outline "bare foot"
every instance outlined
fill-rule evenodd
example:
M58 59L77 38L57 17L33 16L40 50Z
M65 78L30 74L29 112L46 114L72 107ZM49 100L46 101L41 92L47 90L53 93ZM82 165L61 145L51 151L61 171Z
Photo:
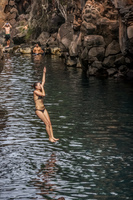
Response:
M56 141L52 138L49 138L50 143L51 142L55 142Z
M56 141L60 140L58 139L53 137L54 140Z

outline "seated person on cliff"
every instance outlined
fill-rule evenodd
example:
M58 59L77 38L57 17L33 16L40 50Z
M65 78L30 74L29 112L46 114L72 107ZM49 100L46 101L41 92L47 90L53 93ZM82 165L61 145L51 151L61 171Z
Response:
M36 55L41 54L45 53L44 52L41 47L37 44L36 45L33 50L33 53Z

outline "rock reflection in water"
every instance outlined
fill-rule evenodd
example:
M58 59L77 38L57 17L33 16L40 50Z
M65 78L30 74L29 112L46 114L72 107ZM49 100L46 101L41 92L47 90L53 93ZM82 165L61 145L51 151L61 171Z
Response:
M1 62L0 64L0 74L2 72L3 68L3 64Z
M1 130L6 127L7 116L7 112L6 109L5 109L0 106L0 130ZM0 60L0 73L3 71L4 61Z
M0 130L6 127L7 115L7 111L3 108L0 107Z

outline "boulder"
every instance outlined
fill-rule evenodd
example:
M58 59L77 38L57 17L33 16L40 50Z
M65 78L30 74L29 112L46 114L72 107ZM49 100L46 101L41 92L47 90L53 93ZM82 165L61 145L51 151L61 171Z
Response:
M29 47L21 47L19 51L21 52L19 53L26 54L31 54L32 52L31 48Z
M24 30L24 26L20 27L17 27L16 31L17 29L17 33L15 34L14 35L12 39L13 39L15 45L16 43L18 45L26 42L26 39L28 30Z
M2 44L2 46L5 42L5 33L2 29L0 32L0 44Z
M0 43L0 60L2 60L4 56L3 51L2 45Z
M86 32L86 34L91 35L94 33L95 33L96 29L96 26L95 25L91 23L88 23L85 21L84 20L81 26L81 30L82 32Z
M37 39L38 42L42 45L46 45L47 42L48 44L49 38L50 36L48 32L42 32Z
M8 22L9 21L13 19L16 19L17 15L17 13L15 12L11 13L10 13L7 18Z
M118 42L114 40L107 46L105 54L106 57L110 55L114 55L120 53L120 46Z
M84 60L88 60L88 50L86 46L81 53L80 58Z
M109 68L114 67L114 63L116 58L115 54L114 56L112 55L113 56L108 56L108 57L104 59L103 64L106 68Z
M87 48L93 47L97 47L101 46L104 47L105 45L104 38L100 35L88 35L84 37L84 45L83 43L84 47L89 47Z
M118 72L116 68L109 68L111 69L107 69L108 75L108 76L112 76Z
M76 58L72 59L73 58L68 57L66 61L66 65L69 66L76 66L77 64L77 59Z
M89 66L88 73L88 75L93 76L95 76L98 69L96 68L98 67L95 67Z
M18 10L14 7L10 9L10 13L13 14L11 13L16 13L18 16Z
M19 15L17 19L18 19L18 21L27 21L29 17L29 15L27 14L22 14L20 15ZM23 22L21 22L21 23L22 23Z
M116 59L114 63L116 65L114 66L118 66L117 67L122 65L125 64L125 57L123 56L119 57L121 58Z
M117 59L121 58L122 54L117 54L119 55L111 55L107 57L106 56L103 62L103 65L107 68L112 68L113 67L114 69L115 65L116 64L114 64L116 60L119 60Z
M88 57L89 55L89 59L93 57L98 57L96 58L100 61L103 61L105 54L104 56L105 50L105 48L103 47L94 47L90 49L89 52Z
M51 49L51 54L55 55L59 55L60 56L61 55L61 51L60 48L56 47L52 48Z
M8 0L0 0L0 30L5 22L6 18L7 17L5 11L4 13L5 8L8 4Z
M119 67L119 71L122 72L126 71L127 70L127 66L126 65L122 65Z
M94 68L101 69L102 67L102 62L100 61L95 61L90 65Z
M13 53L13 47L7 47L9 48L4 47L3 50L4 53Z
M127 29L127 35L129 39L133 38L133 24L131 27L130 25Z
M15 7L15 1L14 0L10 0L9 2L9 6L13 7L14 5Z
M15 19L11 19L10 22L11 25L14 26L16 25L16 20ZM13 32L12 30L11 32Z
M60 48L65 51L70 49L69 48L69 47L71 43L73 40L73 31L72 27L70 23L66 23L62 25L61 26L59 29L57 37L57 40Z
M77 44L74 40L73 42L71 42L69 49L69 53L71 57L77 56L78 55L78 51Z

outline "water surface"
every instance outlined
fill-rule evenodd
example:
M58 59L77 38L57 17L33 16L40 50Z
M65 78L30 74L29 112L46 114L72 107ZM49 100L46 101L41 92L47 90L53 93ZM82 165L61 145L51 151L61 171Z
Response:
M132 85L111 79L105 80L99 80L92 77L88 78L82 74L82 69L66 68L61 59L56 56L48 56L41 58L29 56L11 56L6 53L3 69L0 75L0 174L0 200L19 199L25 200L30 199L57 199L62 196L67 200L113 200L132 199L132 186L133 180L132 165L133 157L132 153L133 111L133 89ZM59 142L54 143L50 143L43 122L40 121L35 114L33 95L33 88L30 86L36 81L41 81L43 68L44 64L47 68L45 90L46 91L45 104L50 116L53 127L55 137L60 138Z

